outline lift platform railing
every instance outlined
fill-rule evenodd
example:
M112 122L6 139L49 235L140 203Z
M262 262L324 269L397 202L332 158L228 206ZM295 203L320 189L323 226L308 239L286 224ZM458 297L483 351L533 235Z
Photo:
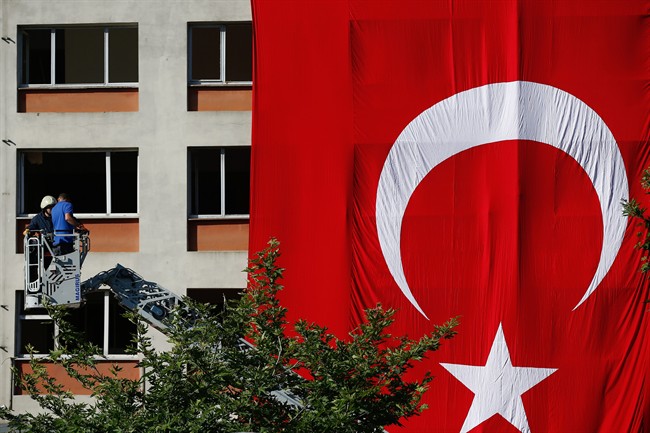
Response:
M27 231L24 237L25 275L25 309L42 308L45 299L49 299L52 303L63 304L79 304L81 300L80 284L81 274L81 268L90 249L90 239L87 231L76 232L71 234L57 234L57 236L72 237L72 252L56 256L52 235L41 231Z

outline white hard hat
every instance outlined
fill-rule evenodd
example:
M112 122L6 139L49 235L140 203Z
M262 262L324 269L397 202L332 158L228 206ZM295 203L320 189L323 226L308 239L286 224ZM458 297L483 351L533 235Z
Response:
M57 202L57 200L52 196L48 195L44 197L43 198L40 205L41 209L44 209L49 206L54 206Z

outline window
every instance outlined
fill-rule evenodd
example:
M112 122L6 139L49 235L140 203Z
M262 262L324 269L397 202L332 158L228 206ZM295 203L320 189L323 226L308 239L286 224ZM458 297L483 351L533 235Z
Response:
M252 25L249 21L239 23L209 24L194 24L189 27L189 41L188 54L189 64L188 69L189 83L194 84L250 84L252 80Z
M250 147L200 148L189 149L189 158L190 216L222 217L229 216L247 216L249 212L250 166Z
M133 84L138 82L138 26L71 26L50 28L20 28L21 60L20 82L22 87L44 85L98 85Z
M18 201L18 215L24 215L40 212L40 201L44 195L56 196L62 192L70 193L76 214L131 215L138 213L138 151L134 150L118 151L79 151L75 152L39 151L27 151L19 153L18 162L18 184L19 188Z
M227 289L205 288L196 289L188 288L187 291L187 297L199 302L215 306L219 310L223 309L227 301L236 300L242 297L244 289Z
M101 348L104 356L125 354L133 339L136 334L136 326L123 316L125 311L108 291L102 291L87 295L86 303L77 309L71 308L68 320L75 328L84 334L86 339ZM45 309L24 310L23 299L24 291L18 291L16 297L18 316L17 321L16 344L16 357L23 357L27 355L27 346L31 345L38 354L45 354L56 347L56 330L52 321Z

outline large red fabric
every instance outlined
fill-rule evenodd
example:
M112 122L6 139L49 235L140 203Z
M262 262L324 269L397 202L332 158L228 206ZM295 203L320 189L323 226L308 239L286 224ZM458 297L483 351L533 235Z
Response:
M391 431L426 432L650 432L650 363L648 286L639 271L641 253L634 249L638 227L621 216L619 201L629 195L648 202L638 183L643 169L650 165L650 2L633 0L571 1L277 0L252 0L255 38L252 173L251 251L262 249L271 235L280 239L286 289L281 296L291 315L320 323L343 336L362 319L363 309L379 303L399 310L393 331L416 337L453 316L460 316L459 335L417 367L418 372L431 371L436 377L425 397L431 409Z

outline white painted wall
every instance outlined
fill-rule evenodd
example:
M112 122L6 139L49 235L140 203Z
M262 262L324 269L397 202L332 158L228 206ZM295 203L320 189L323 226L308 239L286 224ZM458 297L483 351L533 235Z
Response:
M120 263L180 295L188 288L245 287L245 275L241 272L246 264L246 252L187 252L187 147L192 146L250 145L251 112L187 112L187 23L197 21L242 21L251 19L249 0L0 0L0 34L17 42L17 26L33 24L58 25L80 23L137 23L139 35L139 113L17 113L17 44L0 42L0 139L11 139L17 146L0 145L0 306L0 335L0 404L11 405L10 367L14 349L15 304L14 293L23 286L23 256L15 253L16 187L16 154L20 149L103 148L137 147L139 151L140 225L140 251L136 253L90 253L85 263L82 279ZM14 399L14 407L20 410L20 399Z

